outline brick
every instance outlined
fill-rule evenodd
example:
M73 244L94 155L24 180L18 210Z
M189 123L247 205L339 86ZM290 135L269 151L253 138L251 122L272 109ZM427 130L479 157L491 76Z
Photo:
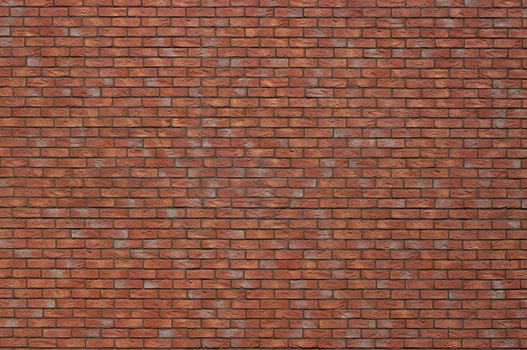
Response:
M525 298L526 154L525 90L523 4L520 0L317 0L142 0L0 0L0 313L0 347L12 349L44 348L77 349L249 349L253 348L360 349L527 348Z

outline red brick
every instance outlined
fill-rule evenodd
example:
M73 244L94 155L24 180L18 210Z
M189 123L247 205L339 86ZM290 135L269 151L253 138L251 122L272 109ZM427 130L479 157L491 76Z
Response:
M525 297L525 194L525 89L523 7L522 1L458 0L245 0L113 0L0 0L0 277L0 348L172 349L213 348L407 349L414 348L527 348Z

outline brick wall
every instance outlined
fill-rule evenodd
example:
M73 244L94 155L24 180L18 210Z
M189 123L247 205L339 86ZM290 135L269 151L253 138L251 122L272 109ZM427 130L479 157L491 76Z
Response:
M463 349L527 348L527 209L526 132L527 1L519 0L0 0L0 348L116 349L276 348Z

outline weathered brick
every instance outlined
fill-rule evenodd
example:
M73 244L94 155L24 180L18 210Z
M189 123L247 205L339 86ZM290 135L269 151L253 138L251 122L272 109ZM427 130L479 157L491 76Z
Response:
M0 0L0 348L134 349L365 348L376 349L527 348L525 234L527 216L525 102L524 2L517 0L142 0Z

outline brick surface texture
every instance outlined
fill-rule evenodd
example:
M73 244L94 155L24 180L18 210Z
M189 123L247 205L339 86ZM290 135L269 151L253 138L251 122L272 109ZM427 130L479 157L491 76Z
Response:
M0 0L0 349L248 349L252 348L301 349L527 349L527 82L527 0Z

